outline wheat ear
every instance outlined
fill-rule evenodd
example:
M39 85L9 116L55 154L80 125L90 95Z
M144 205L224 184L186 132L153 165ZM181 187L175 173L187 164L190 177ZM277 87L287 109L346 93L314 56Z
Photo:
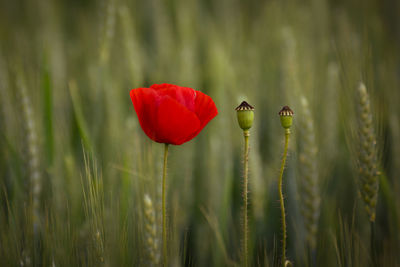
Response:
M359 139L358 148L358 156L357 160L358 166L358 172L360 191L370 221L374 223L376 214L376 208L379 186L378 171L377 167L378 163L376 139L375 131L373 123L373 116L371 111L370 98L364 83L360 83L358 90L358 99L357 106L358 104L357 121L358 121L357 134Z
M160 257L158 247L157 231L157 227L155 215L155 211L152 200L148 194L144 194L144 201L145 235L145 243L147 247L147 251L148 255L149 263L151 263L151 266L158 266Z

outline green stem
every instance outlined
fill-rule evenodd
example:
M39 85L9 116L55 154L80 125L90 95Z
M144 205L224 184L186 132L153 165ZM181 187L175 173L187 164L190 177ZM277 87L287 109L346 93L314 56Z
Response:
M287 156L288 145L289 141L290 131L289 129L285 129L285 141L284 152L283 156L280 170L280 174L278 184L279 195L280 199L280 203L282 222L282 236L283 234L282 241L282 260L281 265L285 267L286 257L286 226L285 211L283 194L282 190L283 176L284 169Z
M372 220L370 223L371 234L370 232L370 244L371 254L372 262L372 266L378 266L377 263L376 255L375 244L375 230L374 223Z
M164 151L164 161L163 168L162 189L162 228L163 248L163 266L167 266L168 261L167 244L166 217L166 176L167 170L166 172L167 166L168 148L168 144L165 144Z
M244 142L245 140L244 149L244 167L243 196L244 200L243 219L243 246L242 250L243 256L243 266L247 267L248 265L248 210L247 212L248 206L248 167L249 145L249 138L250 134L248 130L244 130Z

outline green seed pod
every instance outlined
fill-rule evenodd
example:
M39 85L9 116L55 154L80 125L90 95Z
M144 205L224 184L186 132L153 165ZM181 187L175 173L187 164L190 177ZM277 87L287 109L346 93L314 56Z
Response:
M245 101L243 101L235 110L237 111L237 115L239 126L240 126L242 130L246 131L250 129L254 120L254 107L250 105Z
M292 124L293 116L294 112L287 106L284 106L279 113L281 121L281 124L283 128L288 129L290 128Z

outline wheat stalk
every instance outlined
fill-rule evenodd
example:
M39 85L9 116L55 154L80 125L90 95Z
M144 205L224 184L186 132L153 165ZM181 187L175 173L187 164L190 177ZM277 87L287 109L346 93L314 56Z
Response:
M22 152L24 153L23 158L25 158L27 167L27 174L29 190L31 197L32 226L33 234L33 254L35 263L39 262L39 257L40 235L40 198L42 187L41 175L39 171L38 142L37 139L36 125L31 102L27 92L25 84L21 76L17 76L17 83L19 98L21 102L22 116L22 120L26 149ZM23 257L28 262L28 258Z
M86 181L84 181L82 176L82 183L84 206L85 215L89 222L90 226L90 231L92 242L94 249L94 262L96 265L100 265L104 264L105 260L104 256L105 252L105 246L104 242L105 238L104 217L104 201L103 180L101 174L98 173L96 162L94 160L90 164L89 156L84 152L85 175Z
M319 177L317 166L318 162L317 154L317 150L314 121L306 98L302 95L301 100L301 110L302 116L300 116L299 139L299 177L298 181L299 195L301 202L301 210L303 217L306 230L306 239L312 253L315 249L316 245L317 230L320 211L320 197L318 176Z
M357 157L359 184L360 193L364 202L367 213L371 222L375 222L377 200L379 187L379 181L378 177L379 175L377 167L378 163L376 137L373 122L373 116L371 110L370 97L364 84L360 83L357 90L358 94L358 100L357 104L358 108L357 117L357 121L358 125L357 130L358 144Z
M26 88L21 79L17 81L18 84L22 109L23 121L25 132L27 148L26 154L25 156L27 160L29 181L30 183L32 195L32 200L33 222L34 232L38 231L40 214L39 216L39 207L41 188L41 178L39 170L39 161L38 154L37 137L36 126L34 118L33 110L31 104Z
M148 194L144 194L144 201L145 235L145 243L147 247L148 259L152 266L158 266L160 257L158 248L157 225L155 215L155 211L152 200Z

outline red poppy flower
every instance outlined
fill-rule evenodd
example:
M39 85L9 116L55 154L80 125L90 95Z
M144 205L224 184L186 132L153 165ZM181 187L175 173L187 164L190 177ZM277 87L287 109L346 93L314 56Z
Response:
M218 114L215 104L211 98L203 93L194 89L170 84L155 84L148 88L141 88L133 89L129 92L141 126L146 135L153 140L160 143L179 145L191 140L206 126L208 122Z

